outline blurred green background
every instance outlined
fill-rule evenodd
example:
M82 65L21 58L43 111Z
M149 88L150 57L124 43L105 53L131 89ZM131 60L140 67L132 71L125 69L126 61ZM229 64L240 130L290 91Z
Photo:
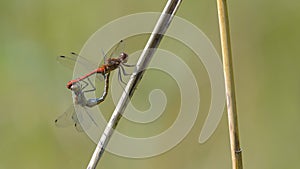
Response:
M0 75L1 79L0 98L1 109L0 124L0 169L13 168L37 169L42 168L85 168L96 145L86 135L77 132L73 127L65 128L56 128L53 121L59 115L71 104L71 94L65 87L65 83L72 77L73 73L56 62L56 56L66 54L71 51L80 51L84 43L94 32L107 23L122 16L139 12L160 12L166 1L154 0L150 1L130 0L104 0L92 1L68 0L64 1L52 0L28 0L24 1L16 0L7 1L1 0L0 5L0 42ZM228 1L231 27L232 45L237 99L239 114L240 137L243 150L244 167L266 169L299 168L300 146L300 138L298 126L300 118L300 78L298 74L300 70L299 43L300 35L298 31L300 27L300 1L287 1L256 0L252 1ZM198 137L209 106L209 82L203 66L191 57L183 58L189 65L196 75L201 93L201 111L195 124L191 131L183 141L171 150L161 155L144 159L131 159L105 153L97 168L146 168L175 168L196 169L200 168L215 169L220 168L231 169L231 163L226 112L214 135L204 144L198 144ZM216 6L216 1L195 1L183 1L177 15L186 19L194 24L207 35L220 53L220 47ZM156 81L150 80L156 77L156 71L147 75L139 88L134 99L146 101L135 102L136 106L142 109L149 106L147 98L150 90L157 87ZM158 125L150 123L147 129L154 128L159 129L168 127L177 116L171 115L169 119L160 121ZM177 112L179 99L170 101L167 113ZM166 91L168 98L176 98L180 96L178 91ZM135 134L130 129L135 127L124 128L125 124L121 122L120 131ZM110 105L111 97L104 106L112 111L114 107ZM169 46L164 39L162 46ZM162 88L171 89L162 83ZM171 90L176 89L176 83ZM172 81L171 77L165 79Z

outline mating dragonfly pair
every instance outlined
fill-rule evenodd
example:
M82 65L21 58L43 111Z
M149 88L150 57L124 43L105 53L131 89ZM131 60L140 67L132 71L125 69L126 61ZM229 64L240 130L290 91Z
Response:
M87 107L93 107L99 104L104 101L107 95L109 86L109 81L110 73L118 68L118 77L120 84L127 84L122 80L122 75L127 76L131 74L126 73L124 67L132 67L136 66L127 64L128 59L128 55L122 51L122 47L125 43L121 40L113 51L107 59L105 54L104 57L104 64L97 68L82 76L72 80L67 83L66 87L74 92L75 96L75 105L78 105L84 108ZM79 132L83 130L76 113L72 104L62 115L58 117L55 121L56 126L63 127L74 123L76 128ZM93 75L100 75L104 80L104 89L101 97L97 98L86 99L85 93L97 90L89 78ZM86 62L84 66L87 66L88 61L72 51L72 56L66 57L68 56L59 56L58 58L59 62L65 64L69 62L73 62L77 61L78 57ZM91 115L87 114L93 123L97 126L97 124ZM90 85L92 89L84 90Z

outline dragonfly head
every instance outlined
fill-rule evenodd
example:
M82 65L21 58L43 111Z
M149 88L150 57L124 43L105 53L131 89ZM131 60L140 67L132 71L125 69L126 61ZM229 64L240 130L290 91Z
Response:
M72 90L75 94L77 97L82 91L82 90L81 86L79 82L75 82L70 88L70 90Z
M69 81L66 86L68 89L72 89L71 88L73 84L73 82L71 81Z
M122 63L126 63L128 59L128 55L126 53L122 52L120 55L120 60L121 58Z
M67 88L72 90L78 86L76 85L77 86L73 86L78 82L75 78L75 80L72 80L68 82L66 86Z

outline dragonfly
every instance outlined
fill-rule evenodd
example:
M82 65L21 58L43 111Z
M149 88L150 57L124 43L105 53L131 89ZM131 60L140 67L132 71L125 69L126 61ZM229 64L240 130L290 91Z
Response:
M127 64L128 59L128 55L124 52L120 52L123 44L123 40L121 40L113 51L107 59L105 54L104 57L104 64L98 67L86 74L75 79L69 81L66 86L69 89L75 94L74 105L72 105L60 116L55 120L55 124L59 127L63 127L67 126L71 124L75 124L75 126L78 131L82 131L81 121L78 116L84 112L79 112L76 114L74 107L78 106L87 114L92 122L97 126L99 125L95 122L86 107L90 108L95 106L99 104L104 101L107 95L109 87L109 81L110 73L118 68L118 77L120 85L123 89L122 84L127 85L122 78L122 74L126 76L131 75L126 72L124 67L134 67L134 65ZM85 93L92 92L96 90L95 85L91 82L90 77L93 75L100 75L97 79L104 79L104 89L101 97L88 99L85 97ZM58 57L58 61L66 65L65 63L70 64L67 62L72 62L76 61L79 56L82 63L78 64L88 65L92 65L88 60L77 54L71 51L72 57L62 56ZM88 86L91 86L91 89L87 89ZM118 57L111 57L115 55L118 55Z

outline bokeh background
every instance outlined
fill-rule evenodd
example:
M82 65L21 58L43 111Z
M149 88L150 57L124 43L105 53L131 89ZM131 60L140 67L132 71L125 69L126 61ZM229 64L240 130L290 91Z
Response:
M103 0L93 1L67 0L63 1L53 0L15 0L7 1L1 0L0 5L0 82L0 169L15 168L34 169L45 168L85 168L96 145L84 134L77 132L73 127L65 128L56 128L53 120L58 116L72 103L71 94L65 87L65 83L72 77L72 72L57 63L56 57L74 51L79 52L85 42L94 32L107 23L122 16L139 12L160 12L165 5L165 1L155 0L150 1L128 0ZM300 31L300 1L287 1L255 0L253 1L228 1L231 29L232 43L241 143L243 150L244 167L264 169L299 168L300 146L299 124L300 116L300 80L299 76L300 66L299 47ZM230 169L231 165L226 111L213 137L203 144L198 144L198 137L209 107L210 95L209 81L204 67L196 57L189 56L187 50L187 56L183 58L193 71L197 79L202 101L197 121L191 131L183 141L171 150L161 155L144 159L131 159L105 153L97 168L146 168L179 168L196 169L200 168L215 169L219 168ZM145 136L157 134L153 131L161 131L171 125L177 114L178 104L180 100L178 88L172 78L154 71L146 74L132 102L140 109L145 109L149 106L148 97L149 91L159 87L166 90L166 94L169 99L166 115L160 120L145 126L128 122L121 120L119 130L130 135ZM181 5L177 15L193 23L209 37L220 54L220 47L217 14L215 1L184 1ZM110 96L103 106L107 111L107 119L114 107ZM131 46L144 44L145 38L130 42ZM160 47L172 48L168 40L164 39ZM166 81L158 82L163 76Z

